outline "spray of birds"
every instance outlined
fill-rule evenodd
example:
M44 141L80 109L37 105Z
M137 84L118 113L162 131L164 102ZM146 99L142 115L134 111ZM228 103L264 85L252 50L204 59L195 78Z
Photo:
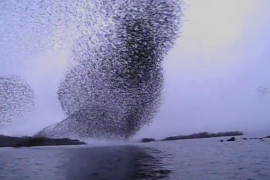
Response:
M64 79L59 86L58 94L61 105L68 118L53 126L49 127L38 133L39 136L64 137L77 137L82 138L86 137L124 139L131 137L133 135L145 125L149 124L158 110L162 98L163 78L162 60L168 51L173 45L179 31L181 14L180 1L176 0L142 0L136 1L127 0L118 2L96 1L95 6L99 14L98 21L105 21L105 25L90 34L85 34L74 43L73 54L75 65L68 70Z
M74 1L68 0L64 2L59 1L49 4L44 1L27 1L21 5L30 7L24 11L32 13L28 9L39 8L44 10L39 12L40 17L58 17L56 18L44 18L41 25L48 25L48 31L57 29L63 39L58 42L65 43L67 38L72 36L75 40L73 43L69 66L65 73L65 77L59 85L58 96L61 106L68 118L37 133L36 136L85 138L89 137L113 139L127 139L153 120L162 100L163 84L163 71L162 64L164 57L173 46L179 34L182 13L181 0L92 0L78 0ZM43 31L47 40L43 47L49 47L53 38L47 35L47 31ZM36 31L41 29L37 26L33 26ZM33 48L36 50L41 48Z
M256 90L257 94L263 96L265 96L269 94L270 92L268 87L264 86L259 86Z
M22 117L27 113L32 112L34 109L34 93L30 86L22 79L20 77L16 76L12 76L10 77L1 77L0 80L0 128L2 128L6 127L11 124L14 120Z

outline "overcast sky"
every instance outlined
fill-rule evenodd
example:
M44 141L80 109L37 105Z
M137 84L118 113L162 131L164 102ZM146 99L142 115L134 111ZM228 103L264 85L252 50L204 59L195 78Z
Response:
M246 132L270 132L270 96L257 96L256 89L260 84L270 88L270 53L268 49L270 45L270 1L266 0L186 0L181 37L177 40L177 44L170 52L163 63L166 71L165 78L165 93L164 102L152 125L140 131L136 137L149 137L162 138L169 135L177 135L205 131L218 132L216 131L238 130ZM72 41L72 37L68 32L62 33L65 28L60 22L51 20L55 26L49 26L42 12L38 19L33 10L28 13L20 12L12 7L20 6L0 2L0 76L6 76L17 74L26 79L36 92L36 111L31 116L19 120L12 126L1 132L11 134L31 134L45 126L60 121L65 117L61 110L56 94L57 86L62 77L62 73L68 58L69 41ZM49 51L45 50L48 44L52 47ZM67 44L64 48L61 44ZM22 7L27 6L22 3ZM63 19L63 14L59 14ZM20 18L23 14L25 18Z

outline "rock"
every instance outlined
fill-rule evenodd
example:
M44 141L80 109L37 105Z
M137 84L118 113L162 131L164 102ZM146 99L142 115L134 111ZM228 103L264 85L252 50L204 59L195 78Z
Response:
M224 140L220 140L220 142L224 142Z
M263 137L266 138L270 138L270 136L265 136L267 137Z
M151 138L144 138L140 141L143 142L150 142L157 141L155 139Z
M247 138L243 138L243 140L247 140Z
M236 141L236 138L235 137L231 137L231 138L226 141Z

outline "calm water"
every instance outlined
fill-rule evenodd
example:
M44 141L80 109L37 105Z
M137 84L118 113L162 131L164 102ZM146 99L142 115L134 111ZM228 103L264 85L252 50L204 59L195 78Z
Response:
M218 139L214 138L213 139L197 140L189 140L165 142L157 142L141 144L135 144L127 146L90 147L86 146L68 147L26 148L16 149L6 148L0 149L0 180L75 180L106 180L150 179L197 180L270 180L270 140L261 141L259 140L253 140L234 142L228 142L220 143Z

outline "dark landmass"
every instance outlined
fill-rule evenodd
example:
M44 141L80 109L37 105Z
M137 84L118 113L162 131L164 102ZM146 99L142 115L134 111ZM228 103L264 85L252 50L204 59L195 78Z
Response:
M226 140L227 142L236 141L236 138L234 137L232 137ZM222 139L218 142L224 142L224 140ZM243 140L245 139L244 137Z
M161 141L167 141L178 140L193 139L210 138L219 137L236 136L240 136L245 135L242 132L238 131L234 131L230 132L225 132L213 133L205 132L197 133L189 135L185 135L175 136L168 137L161 140L158 140ZM147 142L158 141L152 138L144 138L139 141L141 142Z
M234 137L232 137L227 140L228 141L236 141L236 138Z
M243 140L251 140L255 139L258 140L262 140L270 138L270 136L265 136L267 137L255 138L243 138Z
M243 138L243 140L255 140L253 139L264 141L264 139L270 138L270 136L266 136L266 137L261 138L263 137L259 138ZM234 137L232 137L227 140L228 141L236 141L236 138ZM224 140L220 140L220 142L224 142Z
M30 137L26 136L22 137L15 137L0 135L0 147L23 147L42 146L47 146L66 145L82 145L87 143L83 142L82 142L78 140L74 140L66 138L59 139L55 139L43 137Z
M162 140L163 141L180 140L188 139L192 139L209 138L219 137L234 136L238 136L245 135L241 132L237 131L232 131L234 132L225 132L213 133L203 132L189 135L185 135L177 136L168 137Z
M157 141L155 139L151 138L144 138L140 141L143 142L150 142Z

